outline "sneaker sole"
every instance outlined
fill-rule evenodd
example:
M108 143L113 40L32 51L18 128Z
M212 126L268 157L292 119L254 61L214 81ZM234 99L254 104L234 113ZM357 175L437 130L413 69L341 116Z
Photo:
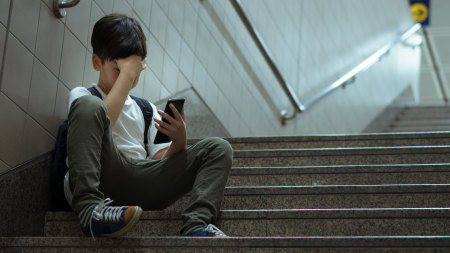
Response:
M137 206L137 209L135 214L131 220L125 227L118 231L112 234L108 234L100 235L98 236L112 237L116 237L121 236L125 234L131 230L136 224L139 220L141 215L142 215L143 211L141 207Z

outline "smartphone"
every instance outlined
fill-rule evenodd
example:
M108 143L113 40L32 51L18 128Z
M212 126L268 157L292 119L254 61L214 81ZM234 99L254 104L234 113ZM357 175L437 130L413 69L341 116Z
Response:
M181 112L185 101L184 97L180 99L169 99L166 104L164 112L169 115L173 118L175 118L171 108L168 106L172 103L180 114L181 114ZM163 133L158 130L154 141L154 144L167 143L171 141L171 140L167 135ZM164 122L170 124L170 122L163 117L161 115L163 123Z

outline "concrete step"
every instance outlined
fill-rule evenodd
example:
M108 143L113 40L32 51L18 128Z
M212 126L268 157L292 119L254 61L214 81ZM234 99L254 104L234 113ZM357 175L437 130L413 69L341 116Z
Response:
M445 164L425 164L411 165L407 164L393 165L363 165L323 166L308 166L286 167L239 167L233 168L227 182L227 186L290 186L313 185L366 185L389 184L443 184L450 183L450 163Z
M450 117L450 112L448 113L436 113L416 114L399 114L396 118L396 120L434 120L432 119L448 120Z
M443 163L449 162L450 146L403 146L399 147L373 147L351 148L333 148L311 149L268 150L234 150L233 167L267 167L290 166L308 166L335 165L392 164L416 164Z
M450 132L442 132L440 133L417 133L413 134L407 133L398 133L394 134L388 133L363 134L349 135L336 135L304 136L261 137L251 138L223 138L232 144L233 150L264 149L282 149L305 148L322 148L345 147L377 147L400 146L420 146L443 145L450 143ZM203 139L188 139L189 146Z
M450 112L450 106L415 106L413 107L408 107L404 108L403 113L419 112L423 113L430 112Z
M413 127L421 126L419 127L426 126L445 126L450 127L450 119L448 118L446 119L431 119L421 120L423 119L417 120L419 119L412 120L408 120L394 121L391 125L391 127Z
M305 236L375 236L450 235L450 208L393 208L387 209L373 208L371 209L315 209L265 210L224 210L220 212L216 226L229 236L238 237L282 237ZM134 228L127 233L124 237L143 236L178 236L182 225L181 212L151 211L145 211ZM79 222L74 212L48 212L46 218L46 236L55 237L84 236L79 226Z
M287 252L335 252L431 252L437 253L448 252L450 245L450 236L373 236L341 237L337 236L323 237L249 237L215 238L192 238L170 237L143 237L123 237L113 238L99 237L95 238L79 237L0 237L0 244L3 253L20 252L52 252L81 250L85 252L155 252L184 252L188 253L201 252Z
M413 133L432 132L450 131L450 126L403 126L401 127L396 127L390 128L386 131L388 132L395 133L402 133L409 132Z
M222 206L222 210L241 210L264 209L321 209L344 208L392 208L433 207L444 207L449 205L450 201L450 184L385 184L383 185L330 185L296 186L264 186L226 187ZM167 211L183 211L188 205L191 196L187 195L182 197L172 205L166 208Z

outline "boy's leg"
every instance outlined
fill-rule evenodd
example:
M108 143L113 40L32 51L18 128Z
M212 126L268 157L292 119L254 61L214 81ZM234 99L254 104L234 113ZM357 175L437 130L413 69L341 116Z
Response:
M191 191L191 198L188 206L184 211L182 215L183 221L183 226L181 230L194 223L199 223L208 224L213 223L217 220L222 202L225 187L232 165L233 155L233 151L230 144L225 140L215 137L211 137L203 140L178 153L171 157L158 160L147 160L135 159L132 180L125 191L125 195L120 201L119 205L137 205L143 208L143 210L161 210L171 205L177 200L190 191Z
M86 95L75 100L72 104L70 112L68 116L69 120L67 146L69 165L69 183L73 196L72 204L77 215L86 204L94 203L98 203L104 199L106 195L114 201L112 205L117 205L114 202L119 201L123 194L126 184L130 179L132 174L131 169L131 165L116 147L113 141L109 118L106 106L102 100L94 96Z

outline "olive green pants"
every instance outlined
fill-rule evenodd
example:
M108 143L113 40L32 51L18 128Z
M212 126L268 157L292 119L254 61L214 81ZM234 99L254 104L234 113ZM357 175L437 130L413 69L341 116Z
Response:
M98 203L106 198L114 200L109 206L139 206L144 210L161 210L171 205L191 190L191 196L189 204L182 214L183 225L180 231L195 222L210 224L217 220L224 193L224 189L232 166L233 152L230 144L221 138L209 137L175 154L171 157L158 160L136 159L125 155L119 151L114 143L110 122L106 106L102 100L94 96L86 95L77 99L72 103L69 115L68 136L67 145L69 168L69 183L73 196L72 205L76 214L88 203Z

